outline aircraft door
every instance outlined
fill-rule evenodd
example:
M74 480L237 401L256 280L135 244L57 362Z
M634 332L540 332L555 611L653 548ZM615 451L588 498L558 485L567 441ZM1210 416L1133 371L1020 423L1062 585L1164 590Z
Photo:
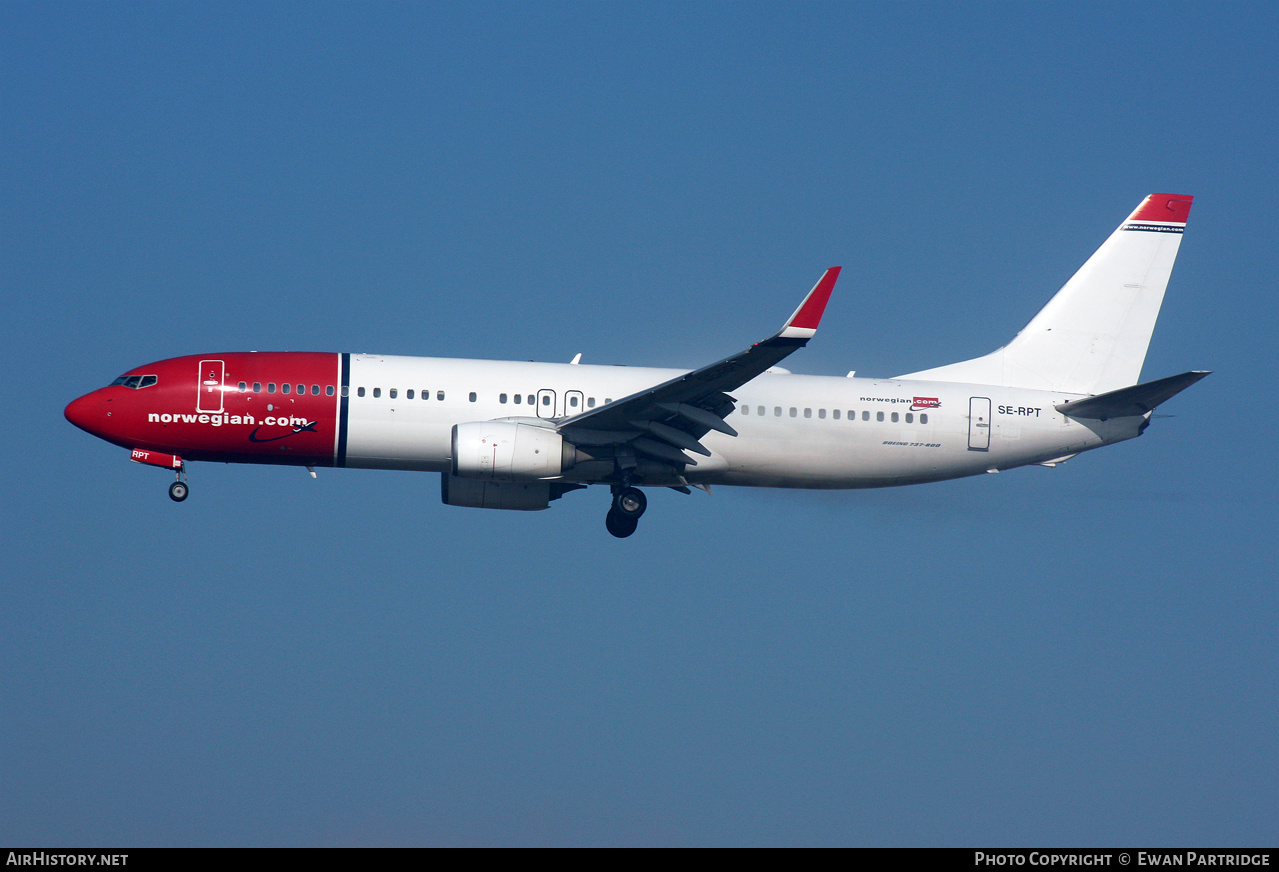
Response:
M225 365L223 360L202 360L199 364L198 383L197 412L206 413L219 413L223 411L223 386L225 374Z
M556 417L556 391L548 389L541 389L537 395L537 417L549 419Z
M579 414L585 410L584 406L583 395L582 391L565 391L564 398L565 405L563 411L563 415L567 417Z
M969 450L985 451L989 449L990 441L991 411L991 399L983 397L971 397L970 401L969 430L968 444Z

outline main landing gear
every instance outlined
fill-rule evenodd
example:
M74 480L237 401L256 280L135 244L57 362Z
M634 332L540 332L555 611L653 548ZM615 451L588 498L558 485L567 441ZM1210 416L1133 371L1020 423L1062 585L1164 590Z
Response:
M635 531L640 518L647 508L647 499L641 490L628 486L614 486L612 505L606 516L606 527L613 536L620 538L630 537Z

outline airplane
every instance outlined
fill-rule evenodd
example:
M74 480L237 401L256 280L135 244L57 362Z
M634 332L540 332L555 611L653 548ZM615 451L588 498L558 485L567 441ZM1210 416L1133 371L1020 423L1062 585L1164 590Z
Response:
M1192 203L1191 196L1152 194L1146 198L1011 342L984 356L888 379L795 375L777 365L814 337L841 269L828 269L776 334L730 357L692 371L588 364L490 361L355 353L233 352L177 357L135 368L67 405L64 416L75 426L130 451L131 460L173 471L169 496L178 503L188 498L187 467L191 461L277 464L304 467L338 467L439 472L445 505L508 510L542 510L570 491L603 484L612 492L605 528L619 539L633 535L648 503L643 488L710 489L712 485L826 489L908 485L989 473L1035 464L1053 468L1083 452L1140 436L1156 407L1210 373L1196 370L1139 384L1140 373Z

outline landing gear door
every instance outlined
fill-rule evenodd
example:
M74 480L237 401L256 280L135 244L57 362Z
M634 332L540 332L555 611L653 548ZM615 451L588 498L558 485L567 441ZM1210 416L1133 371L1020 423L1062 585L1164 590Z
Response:
M983 397L971 397L970 401L969 432L968 450L985 451L989 449L990 441L991 407L991 399Z
M219 413L223 411L223 386L225 374L225 365L223 360L203 360L199 362L197 412L208 413Z

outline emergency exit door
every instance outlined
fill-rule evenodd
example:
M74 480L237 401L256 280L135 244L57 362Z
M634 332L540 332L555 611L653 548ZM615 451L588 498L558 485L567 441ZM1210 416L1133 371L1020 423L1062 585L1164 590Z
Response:
M968 446L970 450L987 451L990 445L991 399L983 397L971 397L970 401L969 430L969 439Z

